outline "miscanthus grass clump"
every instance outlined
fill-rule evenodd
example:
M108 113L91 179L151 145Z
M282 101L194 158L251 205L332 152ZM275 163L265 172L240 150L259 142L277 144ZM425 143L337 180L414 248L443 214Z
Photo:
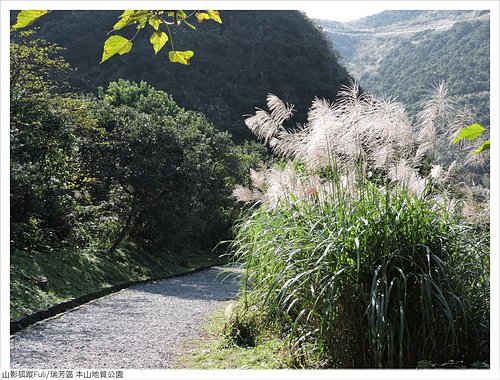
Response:
M489 359L489 264L488 205L463 191L459 195L452 185L459 184L455 174L468 159L457 154L439 164L439 151L444 135L448 139L461 128L459 119L464 117L444 98L445 86L438 86L420 115L417 126L411 124L401 104L360 94L356 84L342 92L340 101L334 104L317 99L312 104L307 125L291 130L282 124L292 116L293 108L272 95L268 97L269 112L260 110L246 120L248 127L285 160L270 168L251 171L253 188L236 187L234 196L251 205L246 215L236 226L236 236L232 244L235 257L247 268L243 277L243 297L256 304L268 318L280 321L284 336L288 337L295 366L305 367L339 367L348 368L415 367L422 361L442 363L452 359L468 365Z

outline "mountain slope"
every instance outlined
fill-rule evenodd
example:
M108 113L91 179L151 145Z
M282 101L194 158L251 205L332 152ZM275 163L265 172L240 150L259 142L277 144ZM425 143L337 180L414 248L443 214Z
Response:
M114 57L100 65L103 44L120 11L56 11L39 21L39 35L66 48L63 56L78 69L69 79L69 83L81 91L96 91L97 86L107 86L108 82L121 78L136 81L146 81L156 88L170 93L179 105L205 113L217 128L230 131L236 140L253 138L244 124L242 115L252 113L255 107L264 107L267 94L271 92L287 102L297 105L298 111L294 121L305 121L307 108L315 96L334 99L340 86L349 82L349 76L345 68L339 65L326 37L302 14L296 11L220 11L223 23L205 22L195 31L185 28L174 28L174 41L177 50L192 50L196 53L189 66L169 63L164 51L154 55L147 32L135 39L132 51L124 56ZM119 34L126 36L135 30L124 28Z
M489 124L489 11L428 11L387 11L355 21L347 23L317 20L342 57L341 61L361 83L367 91L382 95L395 96L406 105L413 115L419 108L419 103L431 87L444 80L449 86L450 94L454 99L473 108L476 119L484 124Z

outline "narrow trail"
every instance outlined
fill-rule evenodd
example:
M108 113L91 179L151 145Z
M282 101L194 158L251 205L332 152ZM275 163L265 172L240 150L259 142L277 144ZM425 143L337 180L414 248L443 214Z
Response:
M183 341L196 336L207 315L223 302L235 297L237 289L236 273L224 273L222 268L213 268L195 274L137 285L89 303L28 328L12 336L10 340L11 350L11 368L39 368L43 369L58 368L104 368L162 369L171 367Z

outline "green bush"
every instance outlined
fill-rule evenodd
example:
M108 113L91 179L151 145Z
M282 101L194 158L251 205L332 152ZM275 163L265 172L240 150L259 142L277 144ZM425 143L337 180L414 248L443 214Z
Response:
M117 221L107 218L106 226L116 224L111 240L113 248L123 239L128 238L150 252L157 252L166 248L173 251L212 249L220 240L228 238L234 205L230 197L233 185L242 180L253 155L250 151L248 159L241 156L246 151L232 142L228 133L217 131L201 113L186 110L178 106L169 94L156 90L145 82L137 83L120 80L109 84L108 89L100 91L99 99L95 103L95 114L103 133L85 141L81 148L86 170L97 180L90 192L94 199L108 192L107 203Z
M127 239L149 252L157 254L161 251L179 252L211 250L220 240L228 238L235 207L230 196L235 183L244 181L245 173L256 158L255 149L235 145L227 132L217 131L204 115L179 107L170 94L156 90L145 82L137 83L121 80L110 83L107 89L100 88L98 97L69 93L60 79L70 67L59 55L60 47L39 39L32 32L16 35L11 45L11 249L20 251L83 250L105 250L112 253Z
M389 195L366 182L360 197L356 200L346 194L336 202L317 203L304 201L287 204L281 203L273 212L263 208L253 210L247 218L239 223L234 244L237 256L246 265L245 289L257 297L258 303L270 314L275 315L288 327L293 338L296 366L316 365L342 367L415 367L422 359L441 363L453 357L469 362L488 359L481 345L488 336L488 326L471 323L475 312L481 314L483 322L487 320L487 267L481 260L488 245L477 245L476 231L462 224L450 213L422 196L409 195L405 189L396 189Z
M239 346L246 347L253 347L257 344L258 337L262 329L263 317L254 306L249 308L239 305L232 309L228 321L224 327L224 334L229 343L233 343Z
M360 93L357 84L342 90L335 104L317 98L310 108L307 124L295 132L283 125L293 115L293 107L271 94L267 97L269 112L260 109L246 120L246 125L278 155L289 159L268 169L251 171L252 189L237 186L233 193L237 200L255 205L238 224L233 245L236 257L245 265L243 297L250 295L258 309L279 321L291 340L295 366L356 368L405 367L415 368L422 361L472 364L489 358L489 283L488 262L489 246L488 191L469 188L456 174L457 165L465 170L467 159L459 152L454 152L455 161L446 168L437 164L443 154L440 143L451 138L461 124L453 106L446 98L447 88L443 83L436 87L420 114L417 124L413 126L401 104ZM480 192L486 195L482 201L478 201Z

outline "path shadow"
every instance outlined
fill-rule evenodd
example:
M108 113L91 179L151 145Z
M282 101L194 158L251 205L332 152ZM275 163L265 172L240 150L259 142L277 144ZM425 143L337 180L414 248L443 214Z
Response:
M162 280L158 280L143 284L133 286L129 288L130 291L151 293L171 297L183 299L191 299L213 301L226 301L236 298L239 288L239 280L240 274L236 271L226 271L214 268L208 270L190 275Z

